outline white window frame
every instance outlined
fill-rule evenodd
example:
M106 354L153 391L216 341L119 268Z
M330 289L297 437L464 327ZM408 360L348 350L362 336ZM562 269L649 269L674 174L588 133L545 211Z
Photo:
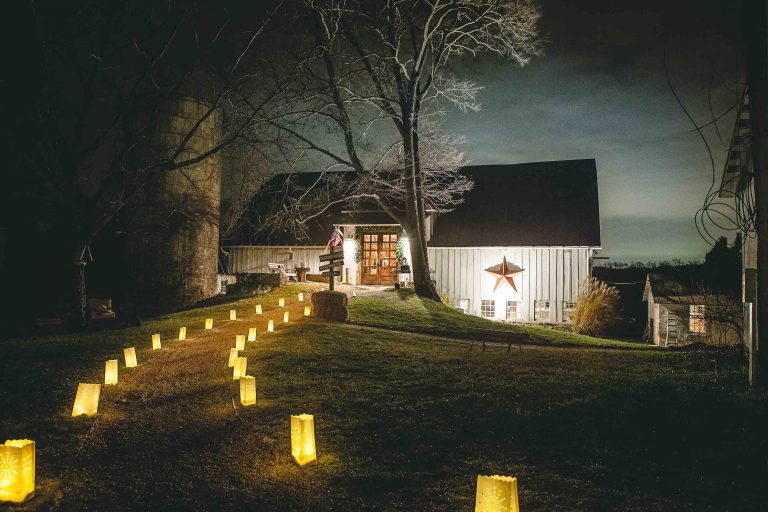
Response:
M505 313L507 321L522 321L522 302L518 300L506 300L506 311ZM510 315L510 313L514 313L514 316ZM511 308L514 304L514 309Z
M470 300L468 299L458 299L456 302L455 310L456 309L462 312L462 313L469 314L470 310Z
M567 301L563 301L563 322L571 322L572 318L573 311L576 305L576 302Z
M689 305L689 315L688 328L689 334L696 336L705 336L707 331L706 314L706 305Z
M482 299L480 309L480 317L488 319L495 319L496 315L495 304L495 299ZM487 314L490 307L490 316Z
M534 300L534 321L543 322L551 322L551 301L547 300ZM541 313L546 312L546 318L545 316Z

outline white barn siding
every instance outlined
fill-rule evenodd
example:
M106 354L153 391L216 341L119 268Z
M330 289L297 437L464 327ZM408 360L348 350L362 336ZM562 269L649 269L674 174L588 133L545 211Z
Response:
M269 273L268 263L282 263L288 268L300 267L302 263L310 268L309 273L319 274L319 256L325 251L325 247L299 246L290 247L266 246L235 246L226 248L229 253L229 272L234 274L241 273Z
M506 301L521 301L522 321L534 321L534 300L550 300L550 322L563 322L563 302L576 302L580 285L588 278L591 249L581 247L563 248L533 247L455 248L429 247L429 255L432 274L440 293L457 303L461 299L469 299L469 313L480 316L481 300L495 300L495 320L506 320ZM484 270L500 263L505 255L509 265L516 265L523 268L523 272L514 276L517 293L505 282L493 293L496 277Z

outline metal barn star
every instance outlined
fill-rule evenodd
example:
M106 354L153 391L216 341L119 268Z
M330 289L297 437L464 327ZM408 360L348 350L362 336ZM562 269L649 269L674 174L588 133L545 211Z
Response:
M495 292L500 285L506 281L511 286L513 290L517 291L517 289L513 279L514 275L521 273L524 270L516 265L512 264L510 267L504 255L501 264L487 268L486 271L497 276L493 292Z

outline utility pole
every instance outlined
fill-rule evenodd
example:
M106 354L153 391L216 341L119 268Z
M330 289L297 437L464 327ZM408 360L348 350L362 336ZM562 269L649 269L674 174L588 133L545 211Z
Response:
M757 280L756 301L754 310L756 351L752 356L753 374L752 385L762 387L768 386L768 138L768 2L764 0L744 0L742 14L744 51L749 99L751 150L754 178L757 244Z

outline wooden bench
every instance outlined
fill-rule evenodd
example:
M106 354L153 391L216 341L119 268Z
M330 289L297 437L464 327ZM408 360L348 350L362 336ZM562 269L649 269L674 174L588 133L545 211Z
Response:
M298 277L296 272L292 269L289 271L283 264L279 263L268 263L268 266L271 273L278 273L287 280L292 279L296 282L298 282Z

